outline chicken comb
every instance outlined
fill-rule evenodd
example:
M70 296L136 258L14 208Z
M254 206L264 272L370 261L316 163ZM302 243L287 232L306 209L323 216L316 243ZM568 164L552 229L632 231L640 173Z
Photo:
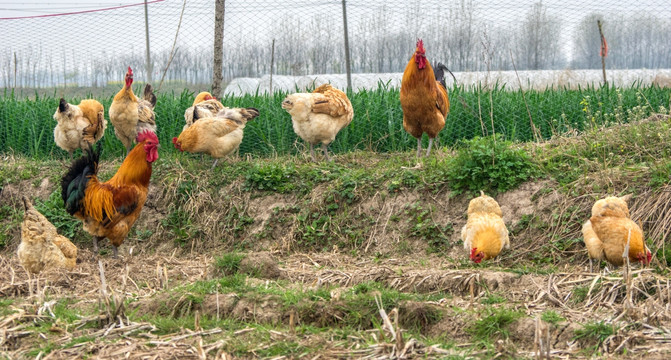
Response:
M144 141L148 139L158 143L158 139L155 133L149 130L145 130L137 135L136 140L137 144Z
M127 72L128 74L133 75L133 72L130 66L129 65Z
M423 44L423 40L422 39L418 39L416 47L417 47L417 49L420 53L424 53L425 51Z
M477 247L476 249L475 247L471 249L470 258L473 259L475 258L477 251Z

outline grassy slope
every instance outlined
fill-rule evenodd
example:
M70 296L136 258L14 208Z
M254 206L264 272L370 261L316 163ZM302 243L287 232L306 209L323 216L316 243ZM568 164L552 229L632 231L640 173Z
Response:
M154 287L156 269L166 262L144 264L148 284L140 286L136 295L126 295L127 313L133 321L153 323L155 335L172 334L183 328L200 328L225 330L219 335L208 337L206 343L225 339L224 351L241 356L253 351L260 357L338 352L357 342L364 348L377 342L367 330L381 327L374 298L379 294L388 313L395 306L405 313L420 311L421 324L402 317L399 324L408 331L404 338L416 338L423 344L454 348L457 342L470 344L461 355L475 352L487 358L497 353L494 340L511 336L511 325L529 317L520 312L521 304L509 291L486 291L475 308L468 306L468 292L406 290L399 291L388 282L372 281L345 288L333 284L315 288L282 279L268 281L258 268L241 269L241 255L271 248L279 252L281 267L291 268L292 254L311 253L313 261L329 264L328 254L336 249L375 269L376 264L396 270L396 276L434 269L468 271L500 270L520 274L560 274L560 268L575 272L585 260L579 230L594 199L609 194L634 193L636 201L631 214L643 220L648 243L658 256L654 267L663 274L669 259L664 251L666 208L651 200L667 198L671 168L671 123L668 116L607 129L596 128L576 137L557 138L541 144L529 143L512 145L527 152L537 172L529 173L545 185L530 198L540 201L555 190L561 201L509 224L514 243L513 250L502 255L500 262L474 265L466 261L455 240L470 193L447 195L456 184L445 180L455 173L479 174L463 162L452 161L459 152L446 148L430 159L424 159L418 171L412 152L383 154L356 152L338 156L335 162L314 164L299 156L282 156L229 163L210 172L209 162L187 155L164 154L155 168L150 205L125 246L135 246L142 255L177 247L184 256L193 251L220 256L213 266L218 271L211 280L182 283L173 276L164 291L153 289L149 307L156 311L141 311L143 295ZM10 157L0 167L3 188L0 226L7 257L16 247L21 214L15 196L19 190L33 189L39 196L38 207L82 248L89 248L89 238L60 208L56 185L63 168L60 162ZM78 342L100 345L90 334L105 324L84 320L84 330L68 342L62 342L53 327L83 323L78 317L108 314L109 306L99 308L65 293L58 295L54 318L40 318L26 329L50 334L46 340L31 335L34 351L28 355L73 348ZM610 334L622 331L620 326L603 324L604 313L585 310L589 286L571 288L568 313L558 306L542 311L543 320L551 324L562 323L575 311L585 314L570 331L585 342L583 356L602 349L590 347L603 343ZM234 310L221 321L205 309L213 292L235 294L252 306L280 308L275 321L241 317ZM445 318L463 325L463 331L454 336L431 332ZM12 296L0 303L0 314L17 314L14 308L27 299ZM274 203L282 203L260 229L257 211ZM109 178L119 164L118 160L103 164L101 177ZM374 201L400 204L385 213L387 225ZM377 238L383 229L398 235L400 241L389 243ZM308 315L321 311L337 315L333 319L311 319ZM451 300L455 307L434 308L431 302ZM288 319L292 311L303 320L292 327ZM237 337L235 331L252 328L251 336ZM87 264L87 272L97 273L96 263ZM508 162L500 162L496 170L506 170ZM609 289L605 281L593 291ZM479 150L481 141L467 145ZM398 258L405 259L405 266L395 264ZM483 182L495 178L493 170ZM656 204L659 211L645 212ZM430 304L416 309L414 303ZM369 240L376 240L367 252ZM120 281L118 274L108 281ZM496 193L496 183L488 186ZM43 178L51 179L44 187Z

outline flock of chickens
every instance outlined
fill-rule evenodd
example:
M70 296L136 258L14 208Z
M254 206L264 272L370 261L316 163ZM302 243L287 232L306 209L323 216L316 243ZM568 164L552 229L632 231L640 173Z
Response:
M138 218L146 200L153 162L157 160L159 145L154 110L157 101L150 84L146 85L141 100L132 91L133 73L129 66L123 87L114 98L108 113L116 135L126 149L126 157L113 177L104 183L97 178L101 148L93 145L102 137L107 124L102 104L95 100L84 100L78 105L72 105L61 99L54 118L58 123L54 131L55 144L71 154L79 147L86 155L74 160L61 181L61 193L66 211L81 220L86 231L93 236L94 251L97 255L98 240L109 239L117 256L119 247ZM427 155L443 126L450 107L444 77L445 66L439 63L434 70L426 58L422 40L418 40L416 48L404 71L400 93L404 129L417 139L417 157L421 156L421 137L425 132L430 138ZM185 125L180 135L171 139L176 149L192 153L206 153L215 159L213 168L219 159L236 150L242 141L245 124L260 115L256 108L228 108L209 93L201 92L185 112ZM625 258L645 264L650 262L651 254L645 245L641 228L629 218L626 198L609 197L595 202L590 219L583 225L583 235L590 259L605 260L621 266ZM353 108L347 94L325 83L310 93L289 94L280 105L291 115L294 132L310 145L311 158L316 161L314 146L322 143L324 157L328 160L328 147L340 130L353 120ZM28 198L24 197L25 216L22 226L22 240L17 252L21 262L28 271L37 273L46 268L74 268L78 250L68 239L58 234L55 227L33 207ZM467 222L460 236L474 263L497 257L503 249L511 247L507 229L503 221L501 208L493 198L482 194L469 202Z

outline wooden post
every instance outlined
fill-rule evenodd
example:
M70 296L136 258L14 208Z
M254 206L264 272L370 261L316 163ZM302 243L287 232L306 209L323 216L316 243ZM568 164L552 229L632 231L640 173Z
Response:
M275 43L275 39L272 40L271 55L270 73L269 90L269 94L272 98L273 92L273 77L274 59Z
M153 67L151 62L150 47L149 33L148 14L148 7L147 0L145 0L144 4L145 26L146 50L146 70L147 74L146 81L148 83L152 83L152 77Z
M347 19L346 10L346 0L342 0L343 23L344 31L345 60L346 60L347 84L347 88L348 92L352 91L351 71L350 58L350 51L348 35Z
M604 85L607 84L606 72L605 67L605 58L607 55L608 48L607 45L602 29L602 24L600 20L597 20L597 23L599 31L601 43L601 49L600 53L602 65L602 70Z
M221 97L223 76L223 49L224 27L225 4L225 0L216 0L215 5L215 27L214 25L213 68L212 93L217 98Z

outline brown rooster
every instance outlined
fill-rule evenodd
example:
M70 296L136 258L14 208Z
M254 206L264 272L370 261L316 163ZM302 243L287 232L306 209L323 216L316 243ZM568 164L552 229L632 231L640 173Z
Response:
M143 95L143 99L138 99L134 94L132 89L133 77L132 69L128 66L128 70L125 76L125 85L115 96L109 110L109 118L115 130L115 134L123 144L127 151L127 155L131 148L134 140L138 134L146 130L156 133L155 115L153 110L156 104L156 97L153 92L151 84L146 84Z
M400 100L403 113L403 126L405 130L417 139L417 157L421 156L421 138L424 132L429 136L429 143L426 156L430 154L433 141L445 125L445 121L450 106L443 74L447 68L439 62L436 73L426 58L422 39L417 41L416 51L410 59L403 73L400 94Z
M108 238L114 247L114 258L118 255L118 247L122 244L131 228L139 216L147 197L149 183L152 172L152 163L158 159L158 139L153 132L146 130L137 136L136 140L137 144L128 154L113 177L106 182L102 182L97 178L98 164L101 148L98 144L97 150L87 149L88 156L84 156L76 160L62 179L61 183L63 199L67 212L82 220L84 229L93 236L94 250L97 254L98 246L98 240Z

